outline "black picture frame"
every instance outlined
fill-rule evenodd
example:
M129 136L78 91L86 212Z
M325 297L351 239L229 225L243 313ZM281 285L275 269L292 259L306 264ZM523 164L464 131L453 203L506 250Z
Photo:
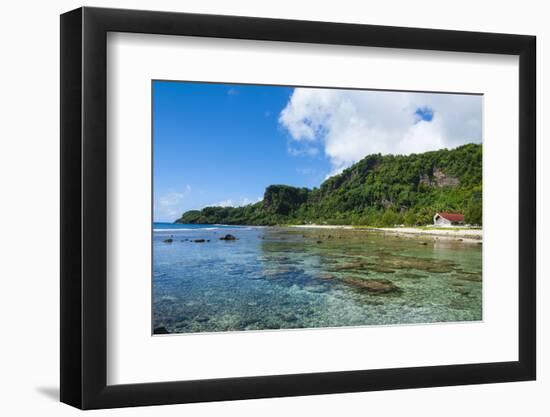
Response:
M89 409L290 396L534 380L536 376L536 95L536 38L532 36L288 20L83 7L61 15L61 355L61 401L82 409ZM107 386L107 310L106 262L107 258L107 180L106 41L108 32L120 32L276 41L516 55L519 59L519 293L519 356L518 361L301 374L247 377Z

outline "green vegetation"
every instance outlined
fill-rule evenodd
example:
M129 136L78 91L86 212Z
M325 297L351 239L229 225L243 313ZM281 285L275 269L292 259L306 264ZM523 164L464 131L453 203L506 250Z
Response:
M370 155L345 170L341 174L331 177L315 189L299 188L283 185L271 185L266 188L263 200L257 203L241 207L209 207L184 213L177 223L273 225L280 224L341 224L379 226L390 226L401 224L410 226L431 224L434 213L440 211L465 213L466 223L482 225L482 145L469 144L450 150L445 149L419 154L403 155Z

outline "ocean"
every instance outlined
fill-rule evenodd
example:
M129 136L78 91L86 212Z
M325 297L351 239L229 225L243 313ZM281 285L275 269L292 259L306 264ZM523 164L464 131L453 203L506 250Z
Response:
M428 237L409 238L365 230L307 229L271 227L153 223L153 328L158 333L185 333L385 325L471 321L482 321L482 245ZM235 240L222 240L228 234L234 235Z

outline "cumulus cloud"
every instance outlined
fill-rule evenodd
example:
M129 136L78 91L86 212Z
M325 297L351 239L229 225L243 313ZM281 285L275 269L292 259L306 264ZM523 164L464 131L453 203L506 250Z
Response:
M293 156L308 156L312 157L318 155L319 151L318 147L308 144L296 142L294 143L290 143L287 149L288 153Z
M187 196L191 193L191 186L187 184L183 191L171 192L161 195L155 203L154 210L155 219L159 219L168 221L172 221L175 219L180 217L184 210L183 207L186 201Z
M256 203L262 200L262 196L255 199L251 199L247 197L242 197L239 199L229 199L218 202L210 205L210 206L227 207L238 207Z
M481 143L481 96L398 92L296 88L279 117L279 122L290 134L289 154L297 154L296 149L321 149L331 162L333 175L361 159L368 154L376 153L389 154L409 154L444 148L453 148L464 143Z

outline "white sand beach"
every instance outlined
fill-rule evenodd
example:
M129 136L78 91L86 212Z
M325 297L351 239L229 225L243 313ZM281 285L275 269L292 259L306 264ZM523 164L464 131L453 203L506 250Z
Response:
M434 227L366 227L346 225L321 225L311 224L309 225L296 225L290 226L296 228L323 229L332 229L361 230L372 231L396 234L409 237L420 236L457 240L466 243L482 243L483 229L474 229L459 227L442 227L438 228Z

